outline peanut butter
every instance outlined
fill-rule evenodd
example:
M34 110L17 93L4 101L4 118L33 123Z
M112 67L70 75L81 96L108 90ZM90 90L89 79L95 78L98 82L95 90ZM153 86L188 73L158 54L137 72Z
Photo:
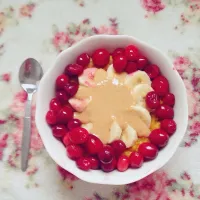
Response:
M150 131L146 124L140 118L135 111L132 110L131 107L133 104L133 98L130 90L127 86L123 85L122 77L124 79L124 75L118 75L112 79L107 79L107 75L106 71L102 69L98 69L96 72L94 81L97 87L88 87L80 86L80 87L75 97L82 99L87 98L92 99L88 105L82 113L77 113L76 117L85 123L92 123L93 127L91 133L95 134L101 139L103 143L107 143L109 139L110 135L110 127L114 119L119 124L122 129L125 129L128 124L135 129L137 133L149 133Z

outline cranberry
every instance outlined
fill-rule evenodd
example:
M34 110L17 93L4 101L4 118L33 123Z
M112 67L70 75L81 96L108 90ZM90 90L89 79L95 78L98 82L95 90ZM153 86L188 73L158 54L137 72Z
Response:
M61 108L61 105L58 99L57 98L53 98L50 102L50 106L49 106L51 110L56 111L54 112L58 112Z
M91 165L91 169L92 169L94 170L99 169L100 165L100 164L99 160L95 157L89 157Z
M111 145L115 154L116 157L118 157L126 150L126 146L124 142L121 140L116 140L112 142Z
M69 64L65 69L65 73L70 76L78 76L82 74L83 73L84 67L78 64Z
M126 66L125 71L129 74L134 72L137 71L137 64L134 62L128 62Z
M176 130L176 122L172 119L163 119L165 120L161 121L161 128L165 131L170 135L172 135Z
M64 136L67 132L67 130L65 126L63 125L54 125L56 126L52 127L52 131L54 136L55 137L59 138Z
M148 142L144 143L140 144L140 145L138 150L141 155L142 153L142 156L146 159L152 160L152 159L156 158L157 154L158 154L158 150L156 146L155 145Z
M126 57L122 55L118 55L120 56L116 56L113 60L113 66L115 70L117 73L122 73L120 72L124 71L125 67L126 67L127 61Z
M99 160L103 163L110 163L114 158L114 152L111 146L107 145L106 144L98 154Z
M79 87L78 83L74 82L69 82L71 83L66 84L64 88L64 89L66 92L70 97L74 96L77 92Z
M138 70L143 70L148 63L148 62L147 58L143 56L139 56L139 59L137 61L137 66Z
M101 68L105 67L109 62L110 58L110 56L109 52L105 49L98 49L93 53L92 58L93 62L96 67Z
M117 50L116 48L112 54L112 56L113 58L120 55L124 55L125 51L125 49L123 48L117 48Z
M159 67L156 65L153 64L151 65L146 66L144 70L148 75L151 79L153 79L157 77L160 73Z
M149 136L149 138L151 142L152 143L159 147L163 147L167 145L169 138L168 134L164 131L161 129L154 129Z
M89 158L87 158L81 157L83 158L79 158L76 162L77 167L85 171L87 171L91 169L91 163Z
M155 78L152 82L152 87L159 96L165 96L169 91L169 84L167 79L163 76L159 76Z
M86 53L82 53L84 54L79 55L76 61L76 63L84 67L86 67L90 62L90 58L88 54Z
M67 124L70 119L72 119L73 115L73 111L71 107L67 106L64 106L60 111L57 116L58 120L59 123L63 124Z
M101 169L105 172L110 172L114 170L116 167L116 165L117 163L115 158L113 159L112 160L110 163L101 163Z
M175 102L175 98L174 94L170 93L169 93L165 95L163 99L163 103L172 107L174 106Z
M147 107L151 109L155 109L159 107L160 103L160 100L158 95L154 91L150 91L152 92L147 93L146 98L145 97Z
M70 119L68 122L67 126L69 130L71 130L75 128L80 127L82 123L81 122L79 119Z
M69 137L72 143L77 144L82 144L86 142L88 138L88 131L86 129L79 127L78 127L74 129L69 132Z
M143 156L138 152L132 152L129 158L130 166L133 168L140 168L142 166L143 162Z
M139 58L139 51L137 47L133 45L130 45L126 47L125 50L125 54L127 58L128 61L137 61Z
M71 142L69 138L69 134L66 134L63 138L63 142L65 146L67 146L71 144Z
M69 98L65 91L63 90L59 91L56 92L56 97L60 102L62 104L68 103L67 102Z
M85 145L86 148L88 153L92 155L97 154L103 149L103 144L99 138L94 135L90 134L89 135L88 139Z
M127 156L123 155L121 155L118 160L117 165L117 167L118 171L123 172L127 170L129 166L129 158Z
M56 112L52 110L49 110L46 114L46 120L49 125L53 125L57 123L57 121Z
M66 75L62 74L63 75L58 76L56 80L56 88L59 89L63 89L66 84L68 83L69 79Z
M172 119L174 117L174 113L173 108L169 107L171 106L165 105L160 105L156 110L155 115L156 113L156 116L160 119Z
M73 144L71 144L66 147L68 157L72 159L77 159L83 156L83 150L80 146Z

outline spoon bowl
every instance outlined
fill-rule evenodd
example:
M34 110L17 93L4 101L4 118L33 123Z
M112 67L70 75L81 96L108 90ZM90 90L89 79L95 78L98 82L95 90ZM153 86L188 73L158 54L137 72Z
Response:
M38 61L32 58L27 58L22 64L19 71L19 81L22 87L27 93L31 93L36 91L37 87L37 82L41 79L43 75L43 71L41 66L38 62Z

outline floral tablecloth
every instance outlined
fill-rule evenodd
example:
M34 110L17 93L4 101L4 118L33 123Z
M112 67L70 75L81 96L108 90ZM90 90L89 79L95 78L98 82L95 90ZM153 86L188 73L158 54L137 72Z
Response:
M22 0L0 0L0 200L103 200L181 200L200 199L200 71L200 0L34 0L30 1ZM57 166L49 156L45 149L36 129L34 121L32 121L32 137L29 166L26 174L20 171L20 147L23 123L22 118L24 114L24 105L26 97L18 82L18 70L21 63L28 57L34 57L40 62L45 72L49 68L58 53L81 39L96 34L125 34L132 35L157 47L168 55L183 79L188 92L189 112L189 125L185 137L173 158L160 170L138 182L122 186L109 186L90 184L79 180L71 174ZM32 109L35 110L35 104Z

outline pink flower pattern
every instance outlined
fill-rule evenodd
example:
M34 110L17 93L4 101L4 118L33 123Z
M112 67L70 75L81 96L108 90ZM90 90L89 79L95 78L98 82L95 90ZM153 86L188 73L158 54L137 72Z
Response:
M9 82L11 78L11 74L10 73L6 73L1 76L2 81Z
M131 184L127 186L129 194L134 194L134 195L132 200L146 199L151 200L159 199L163 199L163 200L168 198L168 193L166 189L167 178L168 178L166 173L164 172L156 172L158 173L154 173L143 179L135 183Z
M72 23L67 26L67 31L59 31L57 27L53 26L54 31L54 35L52 39L52 43L54 48L59 52L68 47L69 47L75 43L86 37L97 34L110 34L112 35L119 34L118 27L117 19L115 18L110 18L109 21L110 25L109 26L105 25L101 25L100 27L95 27L91 25L91 21L88 19L84 19L79 25Z
M165 7L165 6L162 2L161 0L141 0L142 5L143 7L146 11L156 13L164 9Z
M33 3L27 3L29 4L22 5L20 8L20 12L21 16L26 17L30 17L28 18L32 17L32 14L34 10L36 5Z

